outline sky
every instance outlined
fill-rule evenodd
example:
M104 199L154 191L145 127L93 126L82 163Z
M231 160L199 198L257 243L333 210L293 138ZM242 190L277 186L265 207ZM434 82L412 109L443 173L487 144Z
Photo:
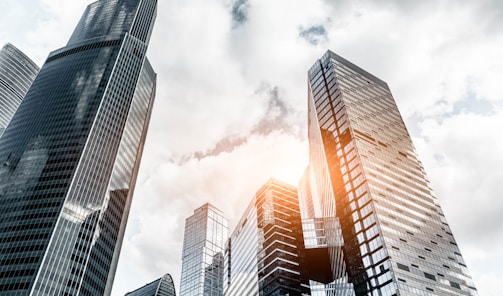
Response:
M330 49L388 83L434 190L465 259L480 295L499 296L503 279L503 178L503 87L503 2L498 0L380 1L318 0L159 0L157 19L148 52L149 59L157 73L157 93L112 295L122 295L168 273L172 274L179 291L184 221L197 208L208 201L222 210L228 218L232 230L256 191L271 177L296 185L308 160L307 124L307 71L314 62ZM41 66L50 52L65 45L89 0L1 0L0 5L0 44L11 42Z

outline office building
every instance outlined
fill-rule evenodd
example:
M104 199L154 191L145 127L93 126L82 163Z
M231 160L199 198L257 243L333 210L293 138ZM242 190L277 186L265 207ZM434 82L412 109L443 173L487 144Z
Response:
M131 292L126 293L125 296L176 296L174 284L173 280L170 274L165 274L164 276L150 283L146 284L146 285Z
M116 269L155 93L156 75L145 56L156 13L157 0L99 0L88 6L66 46L50 53L44 64L0 139L0 290L3 295L110 295Z
M324 221L326 239L329 245L340 240L343 262L339 260L335 248L330 252L333 276L351 284L356 295L478 295L457 244L437 200L432 193L422 165L417 156L413 144L389 89L385 82L332 52L328 51L308 72L310 165L308 169L312 171L309 191L316 192L309 197L317 202L303 201L307 213L319 212L321 218L336 218L331 225ZM338 267L341 273L335 272Z
M344 257L344 243L339 219L331 211L324 211L321 207L321 201L335 200L331 190L324 190L331 182L328 180L329 172L324 170L323 174L315 175L312 165L307 167L299 183L299 203L300 203L306 262L303 267L307 274L309 281L310 291L312 296L326 296L330 295L345 296L354 296L354 289L348 278ZM319 184L324 187L318 188ZM329 210L328 206L325 210Z
M274 179L271 179L257 191L231 236L229 240L225 258L224 292L226 296L247 296L258 295L262 296L289 295L309 295L309 285L302 266L305 262L301 219L296 187L292 186Z
M14 114L39 70L38 66L22 52L10 43L7 43L0 51L0 137Z
M222 212L210 204L207 203L193 211L193 215L186 219L182 255L182 266L180 292L180 296L216 296L223 295L223 256L228 235L228 220L223 216Z

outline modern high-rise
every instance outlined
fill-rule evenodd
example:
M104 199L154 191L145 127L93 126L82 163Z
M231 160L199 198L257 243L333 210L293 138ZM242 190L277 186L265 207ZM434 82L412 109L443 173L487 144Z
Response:
M305 268L309 281L310 291L312 296L326 296L330 295L345 296L354 296L354 289L348 278L344 258L344 241L342 236L342 232L339 220L334 213L325 210L321 208L321 201L325 202L330 200L334 200L333 195L330 190L323 190L329 183L329 173L326 166L323 167L322 174L314 175L313 166L308 166L303 175L299 183L299 201L301 212L303 228L304 244L306 260ZM322 185L321 189L318 185Z
M207 203L194 210L194 214L186 219L182 255L182 266L180 292L180 296L218 296L223 295L223 259L228 233L228 221L223 215L221 211L209 203Z
M150 283L146 284L146 285L131 292L126 293L125 296L176 296L174 284L173 280L170 274L165 274L164 276Z
M0 139L0 290L2 295L109 295L112 287L145 139L155 93L156 75L145 56L156 13L157 0L99 0L88 6L66 46L50 53L44 64Z
M10 43L6 43L0 51L0 138L6 126L7 126L37 74L39 70L38 66L22 52Z
M334 278L352 285L355 295L478 295L457 244L437 200L432 193L422 165L417 156L413 144L389 89L385 82L329 50L308 72L308 96L310 159L310 177L309 186L305 186L312 194L303 194L305 211L322 219L328 244L340 245L341 257L337 253L336 247L330 253Z
M304 271L305 257L302 227L297 191L295 187L274 179L271 179L257 191L231 236L229 240L225 256L224 296L250 296L309 295L309 285Z

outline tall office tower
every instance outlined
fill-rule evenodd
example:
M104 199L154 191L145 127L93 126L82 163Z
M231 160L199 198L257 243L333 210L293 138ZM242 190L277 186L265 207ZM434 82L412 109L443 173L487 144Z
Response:
M106 295L110 294L121 246L155 93L156 76L145 56L156 13L157 0L100 0L89 5L66 46L51 53L27 93L0 140L0 290L3 295Z
M309 286L303 269L304 255L302 228L298 198L296 188L277 180L271 179L258 190L231 236L226 254L225 263L224 290L226 296L244 296L309 295Z
M182 256L182 266L180 292L180 296L196 296L201 295L216 296L223 295L223 256L228 235L228 220L223 216L222 212L207 202L206 204L194 210L194 214L186 219L184 237Z
M39 70L38 66L22 52L10 43L7 43L0 51L0 138L7 125L10 121L33 81Z
M344 245L343 254L349 282L353 284L355 295L477 295L476 291L458 247L437 200L433 195L421 163L418 159L410 137L388 87L386 83L332 52L328 52L309 69L309 119L310 165L316 180L318 204L325 217L335 216L339 221ZM337 239L337 232L327 233L327 240Z
M146 284L146 285L131 292L126 293L125 296L176 296L174 284L173 280L170 274L165 274L164 276L150 283Z
M354 287L349 281L343 254L344 242L342 235L342 231L339 220L333 211L326 211L331 209L325 206L325 211L321 206L321 202L327 202L335 200L332 192L329 187L330 182L329 178L329 173L325 165L317 176L313 166L308 166L303 175L299 183L299 200L302 220L306 261L304 268L307 272L312 296L326 296L330 295L345 296L354 296ZM310 153L312 157L320 154ZM316 161L311 158L310 162ZM311 152L313 147L311 141Z

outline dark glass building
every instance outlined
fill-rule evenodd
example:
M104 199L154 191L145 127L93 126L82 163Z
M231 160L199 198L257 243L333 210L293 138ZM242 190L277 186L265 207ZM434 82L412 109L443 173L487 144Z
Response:
M0 138L6 126L7 126L37 74L39 70L38 66L22 52L10 43L7 43L0 51Z
M437 200L433 194L421 163L387 84L383 81L329 50L308 72L309 86L309 130L310 152L309 181L304 180L303 207L306 213L316 214L314 218L321 218L328 246L334 245L330 254L334 279L350 284L356 295L477 295L477 291L469 274L456 242Z
M155 93L156 75L145 56L156 13L157 0L100 0L89 5L66 46L51 53L27 93L0 140L0 295L109 295L112 287L148 124Z
M207 203L202 206L194 210L194 214L186 219L182 255L182 266L180 292L180 296L218 296L223 295L223 256L228 235L228 221L223 215L221 211L209 203Z
M125 296L176 296L174 284L173 280L170 274L165 274L164 276L150 283L146 284L146 285L131 292L125 294Z
M297 191L295 187L279 181L271 179L258 190L233 233L229 241L225 261L225 295L232 296L256 295L267 296L294 295L308 295L309 289L307 278L303 268L305 257L302 227Z

